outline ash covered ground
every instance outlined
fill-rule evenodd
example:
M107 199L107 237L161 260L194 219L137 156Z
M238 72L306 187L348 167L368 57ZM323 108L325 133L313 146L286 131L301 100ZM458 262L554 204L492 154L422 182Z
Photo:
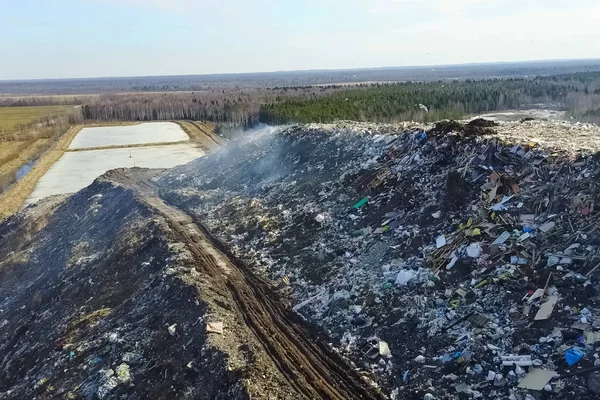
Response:
M237 372L226 369L228 355L209 343L201 319L209 313L208 306L181 272L187 266L185 252L172 237L164 221L137 200L130 191L106 182L98 182L67 199L61 197L49 198L0 224L0 398L7 399L204 398L246 398ZM187 348L181 337L194 338ZM176 325L175 335L171 335L167 327ZM196 362L194 368L186 368L187 362Z

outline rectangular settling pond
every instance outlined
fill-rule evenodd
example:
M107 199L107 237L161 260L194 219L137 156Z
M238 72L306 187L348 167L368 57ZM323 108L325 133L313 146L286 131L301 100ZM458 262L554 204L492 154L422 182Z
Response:
M150 123L143 123L135 125L121 126L91 127L86 127L81 130L70 144L69 149L80 149L98 147L149 144L152 143L160 143L184 141L189 140L188 136L181 128L178 124L169 122L154 122Z

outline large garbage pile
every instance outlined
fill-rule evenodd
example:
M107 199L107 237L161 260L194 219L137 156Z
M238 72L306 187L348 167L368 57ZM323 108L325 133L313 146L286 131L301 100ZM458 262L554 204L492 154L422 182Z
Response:
M598 295L600 271L600 160L587 139L600 133L596 126L562 125L551 133L564 132L573 147L588 149L575 152L553 147L535 121L492 126L478 121L477 129L380 125L346 123L298 126L260 134L233 144L213 155L176 169L161 179L162 197L190 213L252 270L267 276L289 297L289 306L306 319L326 330L332 340L331 345L390 390L392 398L407 399L497 398L502 399L591 399L600 397L600 304Z

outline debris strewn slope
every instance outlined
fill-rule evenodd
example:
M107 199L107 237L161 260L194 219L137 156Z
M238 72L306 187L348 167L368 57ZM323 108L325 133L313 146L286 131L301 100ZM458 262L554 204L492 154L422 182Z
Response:
M263 133L232 145L215 155L173 170L159 181L164 199L194 216L207 230L257 273L289 286L289 305L309 321L328 330L335 348L352 359L361 369L373 372L396 398L523 398L537 391L519 387L527 373L536 374L535 366L549 372L544 398L595 398L593 382L599 349L595 339L600 327L597 271L592 268L600 262L597 203L600 199L600 162L597 156L599 131L596 126L551 122L506 123L496 127L478 120L471 129L440 124L427 132L418 127L361 124L303 125ZM565 360L569 352L581 352L583 358L570 366ZM525 357L518 368L513 357Z

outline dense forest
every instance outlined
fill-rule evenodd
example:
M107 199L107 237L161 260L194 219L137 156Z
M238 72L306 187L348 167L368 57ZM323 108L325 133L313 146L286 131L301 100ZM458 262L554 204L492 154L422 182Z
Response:
M600 106L600 73L594 72L524 79L501 79L425 82L413 82L389 84L381 84L338 91L330 95L306 99L288 99L263 105L260 111L260 121L272 124L279 124L293 122L328 122L342 119L364 121L391 122L403 120L432 121L447 118L460 118L468 114L472 114L500 110L540 106L570 109L573 115L592 117L595 115L592 106Z
M219 124L231 125L243 127L250 127L258 123L259 112L262 104L281 101L290 98L296 98L305 99L332 93L337 90L334 86L320 87L307 86L303 87L263 89L245 89L215 90L195 92L137 93L106 95L102 95L91 98L82 106L84 119L89 120L132 120L139 121L162 120L200 120L209 121Z

